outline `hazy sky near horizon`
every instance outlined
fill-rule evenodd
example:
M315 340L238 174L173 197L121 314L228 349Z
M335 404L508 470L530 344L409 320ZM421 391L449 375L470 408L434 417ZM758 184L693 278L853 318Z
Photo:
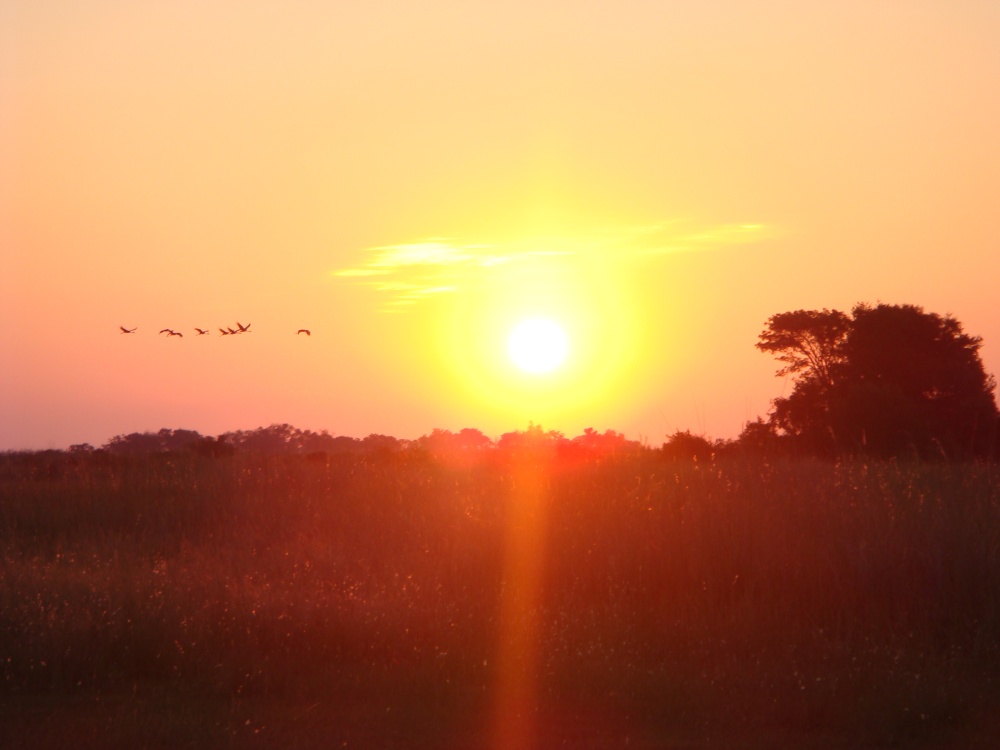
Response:
M754 345L769 315L791 309L850 308L859 301L915 304L957 317L971 334L983 336L986 370L1000 374L1000 247L996 208L1000 185L1000 4L986 0L884 2L544 0L331 3L208 0L161 3L0 0L0 449L62 447L165 426L215 434L278 423L360 437L376 432L412 439L436 429L477 428L494 437L532 422L573 436L590 426L658 444L677 428L730 438L789 387ZM570 352L562 368L542 377L517 371L506 355L507 332L523 317L550 317L565 328ZM222 337L239 320L253 333Z

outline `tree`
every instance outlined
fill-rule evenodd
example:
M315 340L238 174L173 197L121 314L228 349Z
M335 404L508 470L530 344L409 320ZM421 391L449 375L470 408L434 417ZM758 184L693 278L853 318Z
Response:
M796 386L788 397L775 399L769 422L775 430L794 439L799 448L811 452L827 452L832 446L829 422L830 399L838 368L843 362L842 348L851 325L851 317L840 311L824 309L820 311L802 310L777 314L769 319L756 347L762 351L774 354L785 365L776 372L779 377L796 376Z
M669 458L695 462L701 462L710 461L713 457L715 452L713 443L706 437L693 434L689 431L678 431L669 437L662 447L663 455Z
M529 422L528 428L523 431L515 431L502 434L497 442L497 447L500 452L507 455L525 455L534 454L538 456L549 456L554 455L568 442L563 433L551 430L546 431L539 425Z
M782 448L782 442L786 439L777 435L774 425L758 416L755 420L746 422L736 441L729 443L728 447L736 451L747 452L761 456L768 456L778 454Z
M454 433L448 430L436 428L430 434L422 436L412 443L411 447L421 452L434 461L454 467L469 467L482 461L494 445L490 438L477 429L465 428L458 433Z
M135 454L156 453L187 450L194 444L203 439L202 435L196 431L184 429L173 429L163 428L156 432L133 433L126 435L117 435L106 442L102 447L112 453L125 454Z
M851 326L851 319L841 311L823 309L822 311L800 310L778 314L771 317L756 346L762 351L775 353L777 359L787 365L776 372L779 377L801 373L800 380L816 381L826 388L833 384L834 370L841 360L840 349Z
M400 439L390 436L373 433L362 439L360 444L362 451L369 456L390 457L398 455L406 447L406 442Z
M915 305L857 304L849 316L837 311L799 311L772 316L756 347L775 354L785 365L777 374L797 376L790 396L774 400L769 422L780 433L793 438L803 448L815 452L861 451L884 456L914 452L921 456L943 455L952 456L984 455L990 448L998 418L993 378L985 372L979 354L982 338L968 335L956 319L927 312Z

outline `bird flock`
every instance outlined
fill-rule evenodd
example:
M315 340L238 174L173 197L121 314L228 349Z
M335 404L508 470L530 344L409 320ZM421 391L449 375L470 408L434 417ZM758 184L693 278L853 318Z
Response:
M220 335L225 336L251 333L250 329L251 323L244 325L236 321L236 329L228 326L218 328ZM168 337L183 337L184 333L168 328L159 330L159 334L167 334ZM137 331L137 327L129 328L123 326L119 326L120 330L122 334L133 334ZM195 326L196 336L210 335L210 330ZM296 335L304 334L311 337L311 330L302 328L298 330Z

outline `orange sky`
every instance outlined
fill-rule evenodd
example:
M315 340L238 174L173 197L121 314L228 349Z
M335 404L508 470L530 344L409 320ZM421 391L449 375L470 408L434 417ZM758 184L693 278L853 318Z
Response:
M1000 267L996 207L1000 178L1000 8L988 0L887 2L542 0L387 2L60 2L0 1L0 449L99 444L116 434L172 427L212 434L279 423L361 437L378 432L411 439L436 429L478 428L493 437L535 422L574 436L588 426L658 443L677 428L730 438L788 388L754 344L768 316L794 308L849 308L858 301L920 304L930 311L953 314L984 341L986 369L1000 374L1000 316L994 302ZM571 340L563 368L545 377L519 374L505 357L507 331L534 314L559 320ZM252 323L252 335L221 337L218 326ZM186 333L183 339L157 335L166 326Z

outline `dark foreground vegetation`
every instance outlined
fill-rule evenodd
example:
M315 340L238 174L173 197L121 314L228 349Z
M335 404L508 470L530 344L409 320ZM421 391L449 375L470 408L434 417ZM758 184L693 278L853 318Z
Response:
M1000 747L1000 478L996 464L781 458L739 453L696 459L659 450L555 451L548 442L514 441L477 451L359 450L279 454L207 450L136 454L84 450L0 456L0 744L7 748L519 748L854 748L877 747L984 748Z

